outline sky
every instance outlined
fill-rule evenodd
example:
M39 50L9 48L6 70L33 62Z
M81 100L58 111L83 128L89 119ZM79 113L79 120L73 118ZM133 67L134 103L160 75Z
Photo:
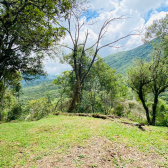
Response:
M91 19L88 21L92 21L96 24L92 25L86 25L81 29L80 36L81 43L84 39L86 30L90 31L87 43L87 47L91 46L96 41L99 32L105 20L122 16L122 15L126 15L127 19L112 22L110 26L108 27L108 31L104 38L100 42L100 47L106 44L114 41L124 36L125 36L131 32L137 32L141 31L143 33L146 27L150 26L153 22L153 20L164 18L168 12L168 0L90 0L89 5L90 7L88 12ZM143 44L142 40L143 36L135 35L122 40L114 45L120 48L113 48L107 47L102 49L98 54L102 57L104 57L117 52L129 50L137 47ZM50 75L60 75L63 71L72 69L69 65L59 63L58 59L56 61L49 59L44 61L44 68L48 73ZM72 43L70 38L68 33L61 42L71 47ZM81 22L86 19L86 15L84 13L81 18ZM74 27L71 27L72 33L74 36L75 29ZM66 28L67 22L62 23ZM65 50L66 54L71 51Z

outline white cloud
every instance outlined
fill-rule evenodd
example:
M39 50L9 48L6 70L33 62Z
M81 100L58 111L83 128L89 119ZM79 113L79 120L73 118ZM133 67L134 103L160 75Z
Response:
M134 10L134 11L138 11L140 13L145 13L152 9L155 9L160 7L161 5L162 4L166 2L166 0L123 0L121 4L121 6L126 6L128 10L129 9Z
M139 30L143 30L147 26L152 24L153 20L158 19L165 17L166 13L165 11L157 12L157 9L164 5L168 5L168 0L159 0L161 1L155 0L123 0L119 2L119 0L91 0L90 5L92 10L100 14L92 20L97 22L93 25L87 25L81 29L79 42L83 42L85 38L85 33L87 29L90 34L87 42L87 46L91 46L96 40L99 32L105 20L111 17L111 18L118 17L122 15L126 15L131 18L128 19L115 21L111 23L111 24L108 28L108 32L105 37L105 38L101 40L100 45L102 46L106 44L116 40L128 34L132 31ZM100 51L99 55L103 57L115 52L124 50L128 50L136 47L142 44L141 36L132 36L117 43L116 46L126 46L122 47L118 50L114 48L105 48ZM47 62L49 63L45 63L46 70L50 73L55 74L59 73L67 68L68 69L67 65L63 65ZM63 42L69 46L72 46L72 42L70 36L66 36ZM146 21L146 16L150 12L150 17L148 21ZM74 37L75 29L76 28L72 27L72 33ZM63 24L67 26L67 22ZM84 16L82 19L86 19ZM68 52L70 50L65 50Z
M158 20L163 18L167 15L165 14L168 14L168 12L165 12L163 11L159 13L160 12L154 11L156 12L152 15L151 16L147 23L146 24L147 27L151 25L152 24L154 20Z
M45 66L44 70L47 71L48 74L53 75L58 75L63 71L67 70L71 70L71 69L70 65L66 64L62 64L58 61L51 59L47 59L49 60L45 60Z

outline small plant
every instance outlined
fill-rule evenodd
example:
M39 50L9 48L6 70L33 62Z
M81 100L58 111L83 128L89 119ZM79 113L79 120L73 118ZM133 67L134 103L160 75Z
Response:
M85 158L85 155L81 154L79 155L78 156L78 157L83 158Z

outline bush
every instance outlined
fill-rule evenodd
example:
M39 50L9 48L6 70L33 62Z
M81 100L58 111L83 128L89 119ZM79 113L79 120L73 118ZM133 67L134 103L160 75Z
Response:
M27 103L26 110L29 114L25 119L27 121L39 120L40 119L46 116L50 113L51 113L53 108L51 104L49 103L48 102L46 98L39 98L41 99L33 100L32 100Z
M160 99L159 100L158 107L157 108L157 112L156 125L161 126L167 126L168 128L168 106L164 100Z
M157 117L156 124L156 125L161 126L167 126L168 128L168 113L165 112L161 114Z
M114 114L121 117L122 116L124 115L124 107L120 104L118 104L114 109Z
M20 103L16 103L8 113L8 120L11 121L9 120L14 120L19 118L22 112L22 108Z

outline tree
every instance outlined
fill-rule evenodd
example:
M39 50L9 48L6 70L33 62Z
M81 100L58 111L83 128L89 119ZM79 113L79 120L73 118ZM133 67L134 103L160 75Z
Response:
M20 72L16 71L9 71L11 72L7 72L5 76L4 76L2 81L1 82L0 95L1 93L0 98L0 102L1 100L0 104L1 108L0 115L0 120L2 120L3 103L5 93L8 88L17 88L15 87L20 86L20 81L22 80L22 76Z
M133 34L129 34L114 41L102 46L100 46L100 40L104 38L106 33L107 33L107 29L111 22L123 19L127 19L125 18L127 17L123 16L116 18L110 18L105 21L99 32L98 37L95 43L89 47L87 47L87 42L89 34L89 33L88 29L86 32L84 41L81 43L79 39L81 31L81 30L87 23L87 19L81 23L79 18L77 14L74 12L72 12L67 20L68 20L68 28L66 28L66 32L69 34L73 47L71 47L61 44L56 44L65 47L71 50L72 51L71 58L71 65L75 74L75 82L76 82L74 94L71 104L68 111L72 112L76 105L76 103L79 97L80 91L93 65L96 60L98 52L103 48L106 47L113 47L113 44L121 40ZM75 36L73 37L71 29L71 24L73 21L76 30L75 32ZM88 61L87 67L83 66L87 57L89 58ZM95 46L95 50L91 52L89 52L88 51L93 48ZM88 57L86 53L88 53Z
M150 40L156 39L156 38L160 40L160 44L162 48L164 51L164 55L167 56L168 52L168 33L167 29L168 23L168 13L165 17L159 20L154 20L152 25L148 27L147 28L145 34L145 36L144 41L147 42L152 41Z
M59 102L61 102L61 112L63 108L62 104L63 100L63 96L65 93L69 93L70 90L69 89L71 84L70 79L71 72L69 71L65 71L61 73L63 74L58 76L57 77L57 78L53 80L52 84L53 82L53 84L61 86L61 89L59 90L60 94L60 98L57 102L54 109L56 112L57 107Z
M74 110L81 113L86 112L92 112L94 113L95 111L104 112L107 114L111 108L112 108L114 99L118 96L121 89L121 87L123 92L123 89L120 75L116 75L115 73L116 71L110 68L107 64L103 62L103 59L98 56L97 55L97 60L92 67L83 84L80 90L80 91L76 105ZM66 94L66 98L73 98L76 85L76 82L75 73L72 69L72 71L64 71L61 76L57 76L57 79L54 80L53 83L61 86L60 93L60 99L56 102L56 108L61 100L61 112L62 110L62 106L63 94ZM87 70L87 68L89 64L90 60L88 53L86 53L85 58L83 62L82 68L82 72L88 71ZM71 55L71 54L65 56L67 62L71 65L73 65L73 61ZM82 51L82 47L78 49L78 55ZM89 53L94 51L90 50Z
M158 98L161 93L163 93L168 86L168 68L167 63L168 60L163 57L163 51L160 46L160 48L155 49L155 50L153 54L153 58L151 62L147 63L144 61L138 60L134 66L133 68L129 69L128 74L128 84L138 95L141 101L146 112L147 122L150 124L155 125L156 119L158 100ZM153 95L152 114L152 120L151 120L149 111L149 107L147 105L147 97L148 93Z
M148 123L150 123L150 119L148 106L147 106L145 102L146 100L146 95L148 90L146 86L148 84L151 82L150 73L149 69L150 65L144 61L142 60L143 61L138 60L134 65L133 67L128 70L128 78L127 82L130 87L137 93L141 101L146 112L146 116Z
M57 1L49 0L1 0L0 3L0 57L0 82L9 70L14 71L16 70L22 73L26 79L31 76L39 74L44 74L42 63L44 56L40 51L46 51L55 39L59 40L65 33L64 28L58 26L58 19L62 17L66 19L68 15L68 11L71 7L71 3L74 1L66 0L55 0Z

